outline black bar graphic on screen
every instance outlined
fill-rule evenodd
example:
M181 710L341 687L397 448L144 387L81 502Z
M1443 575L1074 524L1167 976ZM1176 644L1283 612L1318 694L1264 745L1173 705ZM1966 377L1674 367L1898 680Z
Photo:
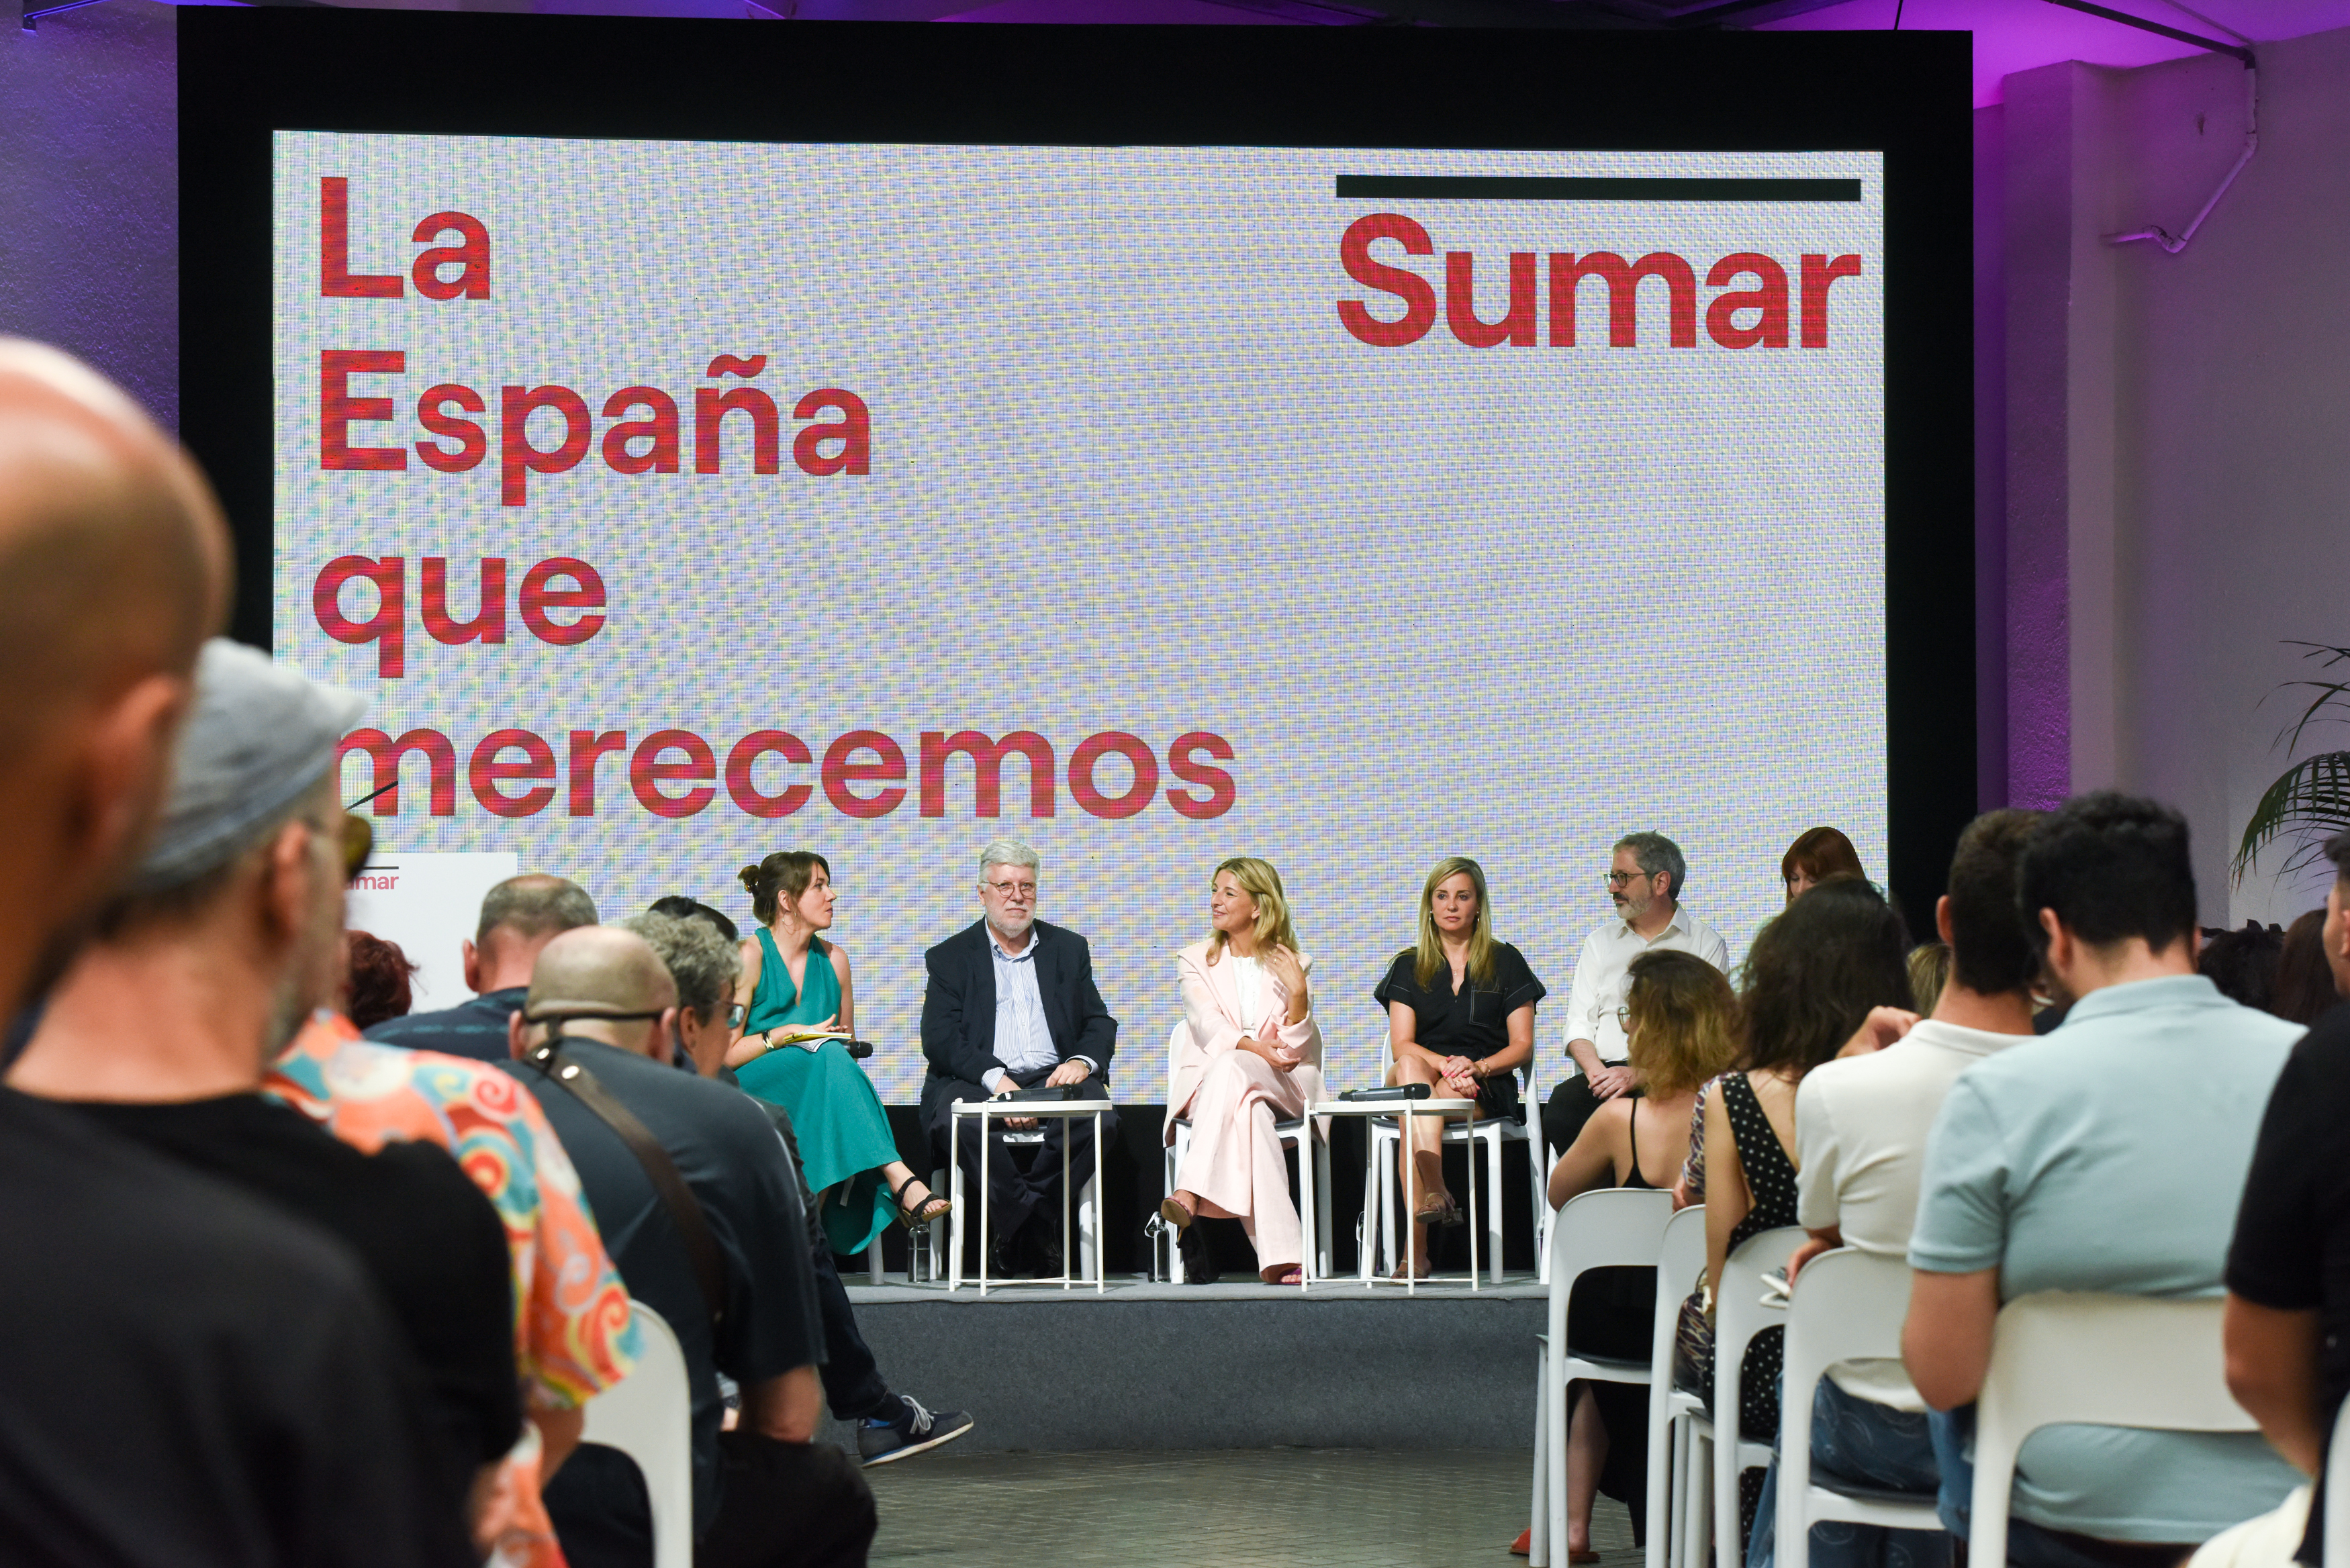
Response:
M1736 177L1561 177L1342 174L1336 176L1336 198L1455 198L1512 201L1662 200L1721 202L1857 202L1863 198L1859 179Z

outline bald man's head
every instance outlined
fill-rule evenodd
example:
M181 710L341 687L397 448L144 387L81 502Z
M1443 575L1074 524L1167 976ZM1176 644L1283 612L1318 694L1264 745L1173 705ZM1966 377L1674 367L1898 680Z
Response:
M94 689L101 695L157 670L187 673L203 640L226 620L231 550L224 524L210 488L188 458L128 397L81 364L53 349L20 339L0 338L0 749L20 737L57 703Z
M532 1020L560 1020L562 1032L657 1057L666 1056L669 1045L669 1012L676 1007L677 992L669 971L651 947L636 933L611 927L586 927L556 936L538 953L523 1013ZM530 1024L516 1031L517 1050L544 1039L546 1028Z
M172 745L192 694L193 664L203 642L226 618L230 556L226 529L208 486L184 454L122 393L71 358L21 339L0 338L0 1019L36 992L61 967L139 851L167 787Z

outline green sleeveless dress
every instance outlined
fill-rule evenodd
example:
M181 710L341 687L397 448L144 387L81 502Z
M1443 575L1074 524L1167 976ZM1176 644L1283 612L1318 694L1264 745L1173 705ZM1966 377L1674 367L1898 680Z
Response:
M848 1256L865 1251L896 1214L878 1168L899 1158L886 1114L868 1078L839 1041L827 1041L815 1052L789 1044L766 1053L735 1069L737 1082L748 1094L783 1106L792 1118L808 1186L816 1192L839 1185L820 1213L834 1252ZM744 1025L746 1034L792 1023L818 1024L838 1013L839 983L830 961L812 946L800 992L795 996L790 973L769 929L756 929L764 963Z

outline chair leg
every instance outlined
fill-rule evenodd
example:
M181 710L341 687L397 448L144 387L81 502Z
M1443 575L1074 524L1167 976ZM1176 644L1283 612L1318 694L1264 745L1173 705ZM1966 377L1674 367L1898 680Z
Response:
M1741 1568L1743 1555L1739 1500L1740 1464L1739 1414L1733 1404L1725 1419L1718 1410L1712 1446L1711 1510L1714 1542L1714 1568Z
M1536 1387L1534 1447L1529 1526L1529 1568L1548 1568L1549 1509L1546 1491L1549 1415L1546 1386L1548 1366L1546 1347L1536 1345Z
M1175 1130L1176 1142L1166 1149L1164 1190L1170 1196L1174 1192L1182 1155L1187 1145L1187 1129L1178 1125ZM1181 1286L1186 1281L1179 1232L1161 1233L1169 1254L1169 1282Z
M1547 1285L1549 1275L1549 1261L1547 1255L1547 1237L1552 1216L1547 1200L1547 1152L1541 1136L1535 1134L1527 1143L1530 1186L1530 1213L1532 1217L1538 1282Z
M1504 1276L1503 1201L1503 1142L1498 1123L1485 1140L1487 1167L1485 1174L1487 1247L1489 1282L1497 1287L1503 1283Z
M885 1282L883 1241L881 1236L876 1236L868 1245L867 1251L869 1284L879 1286Z
M1393 1267L1406 1262L1405 1255L1398 1251L1396 1211L1401 1201L1395 1177L1397 1163L1400 1158L1401 1143L1399 1137L1396 1142L1395 1158L1384 1160L1374 1158L1375 1176L1378 1185L1380 1230L1383 1256L1379 1261L1384 1266Z
M1316 1163L1316 1231L1318 1252L1317 1278L1330 1279L1335 1273L1335 1234L1333 1229L1331 1189L1333 1182L1331 1159L1327 1143L1317 1138L1314 1142L1314 1158Z

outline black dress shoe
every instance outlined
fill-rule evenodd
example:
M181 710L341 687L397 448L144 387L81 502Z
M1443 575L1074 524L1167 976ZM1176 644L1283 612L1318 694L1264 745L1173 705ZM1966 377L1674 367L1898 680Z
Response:
M1009 1279L1024 1277L1026 1272L1021 1265L1011 1239L999 1237L989 1243L989 1272L992 1278Z
M1027 1252L1035 1278L1058 1278L1064 1272L1064 1255L1058 1241L1048 1227L1040 1223L1030 1226L1029 1231L1032 1238Z
M1178 1243L1184 1266L1186 1283L1212 1284L1219 1282L1221 1272L1204 1227L1196 1223L1180 1232Z

